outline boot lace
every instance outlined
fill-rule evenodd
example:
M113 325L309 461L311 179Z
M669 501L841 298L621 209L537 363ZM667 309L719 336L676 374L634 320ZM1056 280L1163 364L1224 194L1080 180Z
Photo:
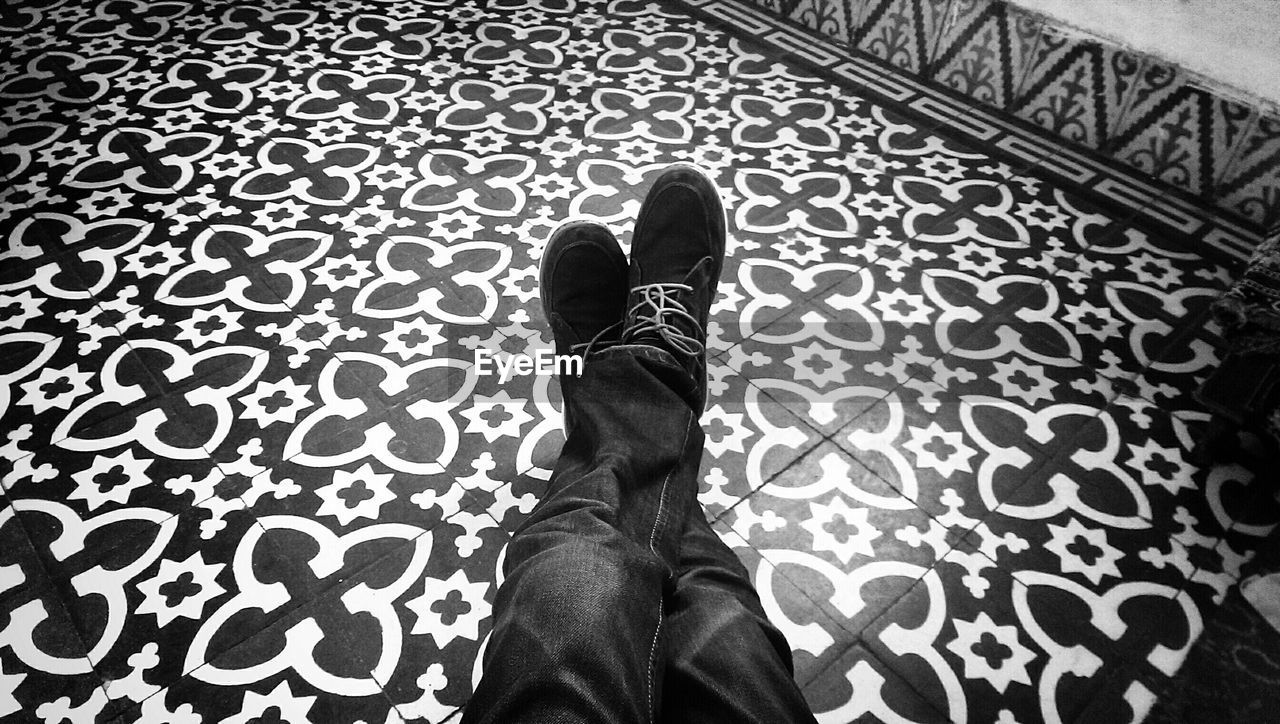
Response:
M638 286L632 289L633 294L638 293L640 298L628 310L626 318L631 321L621 334L624 344L645 336L657 336L665 342L668 350L689 356L697 356L704 352L706 346L700 338L702 332L700 323L676 297L679 292L692 292L692 287L678 283L657 283ZM690 335L685 329L693 329L698 336Z

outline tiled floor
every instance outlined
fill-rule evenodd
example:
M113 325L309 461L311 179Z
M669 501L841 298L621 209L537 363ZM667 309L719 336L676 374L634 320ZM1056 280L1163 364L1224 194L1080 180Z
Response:
M1265 722L1275 718L1274 713L1280 705L1280 632L1258 613L1237 588L1229 592L1219 608L1206 618L1205 630L1193 648L1183 667L1158 694L1160 700L1147 721L1153 724L1171 724L1202 721ZM1247 579L1250 568L1268 571L1280 570L1280 547L1262 546L1244 570Z
M549 378L498 379L467 374L478 345L519 352L550 342L537 300L536 267L549 229L573 214L605 218L624 240L648 181L668 162L690 159L714 172L730 209L731 243L715 319L702 501L754 575L767 609L794 646L798 678L821 721L1125 721L1143 716L1279 514L1266 489L1242 466L1196 467L1188 454L1206 418L1190 394L1216 358L1204 313L1229 273L1145 226L1138 209L1044 180L1035 165L1010 161L807 70L746 36L693 19L677 4L559 0L202 3L69 0L6 5L0 37L0 174L0 460L0 718L43 722L444 721L469 700L508 535L535 503L561 441L557 388Z

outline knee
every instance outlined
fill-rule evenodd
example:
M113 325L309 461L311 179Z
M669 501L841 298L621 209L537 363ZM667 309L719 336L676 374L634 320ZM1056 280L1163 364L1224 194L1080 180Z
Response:
M652 562L622 547L585 540L575 540L532 551L514 551L519 561L510 568L502 593L510 593L509 604L524 607L546 617L546 622L567 627L577 626L590 627L626 614L639 604L652 605L654 595L644 595L649 588L646 576L652 576Z

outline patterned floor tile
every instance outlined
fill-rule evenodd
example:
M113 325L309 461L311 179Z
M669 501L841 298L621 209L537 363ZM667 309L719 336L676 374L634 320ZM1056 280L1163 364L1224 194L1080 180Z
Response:
M1205 482L1205 495L1212 510L1212 519L1226 531L1223 538L1223 570L1238 572L1238 565L1243 563L1242 557L1260 546L1280 522L1280 500L1273 489L1267 485L1265 476L1259 471L1250 470L1237 463L1216 465L1212 468ZM1228 554L1228 548L1234 551L1234 555Z
M251 721L268 715L282 719L311 718L337 722L376 721L402 721L369 672L369 658L352 654L363 650L351 647L357 641L348 628L356 617L336 595L309 603L272 626L219 655L178 682L148 698L124 716L121 721L140 722L180 716ZM236 696L227 696L228 686L235 687Z
M1163 724L1197 716L1202 712L1220 712L1229 718L1244 721L1265 719L1274 702L1266 682L1274 680L1277 670L1270 654L1280 643L1280 634L1253 607L1238 590L1233 590L1205 623L1205 632L1197 641L1182 669L1172 677L1159 677L1152 689L1155 701L1147 721ZM1235 667L1231 662L1245 660L1253 662L1248 668ZM1263 560L1253 570L1265 570L1271 565ZM1151 685L1151 676L1144 683Z
M835 598L819 602L835 622L858 618L844 627L856 635L861 625L887 609L902 591L878 583L878 575L929 568L948 547L948 533L919 508L865 468L850 459L832 443L825 442L813 449L720 517L719 522L730 527L775 566L803 566L812 570L806 575L827 577L836 590ZM858 587L852 603L843 598L849 585ZM803 588L812 595L818 589Z
M854 644L812 680L806 683L804 690L807 699L819 722L903 721L914 722L947 722L947 718L918 695L906 680L895 673L862 645Z
M368 459L380 460L392 469L410 475L437 475L482 450L480 441L463 432L468 423L465 412L477 408L469 397L474 389L474 378L464 373L448 372L424 389L410 392L404 391L418 370L378 366L392 373L379 382L353 381L350 391L329 387L327 376L321 378L321 403L300 420L285 442L284 456L295 462L315 467L346 464ZM342 362L341 368L357 366ZM440 377L432 368L432 377Z
M86 655L103 678L113 706L124 707L139 702L215 655L270 624L305 599L292 597L282 584L259 585L257 576L270 580L282 554L265 541L253 546L263 533L237 497L223 493L224 499L199 499L196 507L211 510L212 519L197 511L171 516L153 508L132 507L81 521L73 512L57 504L26 504L17 508L24 524L55 556L44 564L67 604L76 630L87 644ZM214 608L229 601L227 595L243 604L228 616L215 615ZM58 530L46 532L48 519L56 514Z
M852 207L854 200L854 182L828 163L825 168L812 162L809 154L791 157L804 171L790 172L768 168L741 168L736 171L734 184L741 201L733 207L733 224L737 229L765 235L779 235L786 231L799 230L812 236L847 239L859 232L859 218ZM876 212L884 208L882 196L876 195ZM838 157L828 156L828 161Z
M17 460L4 479L5 490L20 511L39 513L56 538L69 527L78 529L94 520L100 521L91 530L120 516L130 520L132 511L146 511L141 520L156 522L200 504L216 489L225 492L234 485L223 485L198 435L175 420L174 410L145 405L74 433L49 447Z
M1009 411L1021 409L998 400L990 400L1002 414L984 414L982 398L967 402L951 400L946 388L926 379L906 382L833 435L831 439L860 464L925 511L942 521L958 515L969 526L984 518L999 505L1000 499L1020 489L1027 481L1028 473L1041 467L1048 457L1034 442L1071 430L1064 422L1056 427L1042 422L1024 429L1007 420ZM1065 405L1044 415L1052 420L1054 414L1080 414L1086 412Z
M563 403L558 379L551 375L537 375L503 378L496 361L485 363L485 375L478 374L470 397L455 408L455 418L465 440L475 451L485 451L490 459L484 462L467 462L478 470L486 468L485 475L494 480L504 480L523 472L548 473L554 466L564 441L562 418ZM527 338L509 337L503 341L503 353L527 355L536 359L541 350L552 351L550 342L538 334ZM459 465L459 472L471 473Z
M1115 244L1110 240L1125 229L1125 220L1138 209L1113 212L1086 198L1054 187L1028 176L1009 176L1007 183L1003 181L977 193L917 237L909 240L902 249L932 254L932 268L955 268L984 276L999 274L1023 274L1040 277L1063 275L1076 278L1093 270L1080 258L1082 251L1096 245L1101 249Z
M64 598L42 565L23 526L7 500L0 499L0 534L3 538L4 584L0 597L5 613L0 638L4 645L4 654L0 658L4 696L0 701L0 716L7 717L24 712L55 717L57 712L77 712L90 719L112 711L102 680L95 671L86 646L64 603Z
M10 183L0 190L0 537L0 617L0 712L50 720L454 721L473 690L506 542L541 497L563 440L560 385L549 376L480 375L477 355L533 354L551 343L537 296L538 265L549 234L566 217L600 218L627 248L646 187L672 161L694 162L713 176L728 210L728 253L710 327L709 396L698 494L716 529L746 562L768 612L793 645L798 679L821 721L1097 720L1144 714L1280 515L1261 471L1245 459L1198 468L1192 451L1208 420L1192 393L1223 347L1206 309L1235 271L1135 222L1154 190L1125 200L1046 180L1054 149L1033 158L960 141L944 120L879 102L757 38L689 17L680 4L631 1L359 4L336 0L319 4L27 3L0 19L0 38L15 52L0 61L0 172ZM930 54L934 38L979 43L982 4L948 18L944 2L849 4L849 41L912 73L956 69ZM794 17L822 25L804 3Z
M1181 365L1188 371L1207 370L1215 354L1209 338L1191 344L1191 339L1207 336L1203 329L1204 313L1217 292L1201 287L1189 287L1171 295L1148 285L1119 282L1112 284L1094 277L1078 278L1055 276L1025 299L1025 310L1021 311L1030 333L1024 335L1029 345L1042 356L1073 359L1101 375L1114 380L1132 380L1158 360L1165 359L1169 370Z
M900 676L908 680L921 696L950 720L968 717L996 720L1071 720L1097 687L1096 675L1113 643L1111 637L1121 638L1124 630L1106 617L1119 603L1078 599L1071 590L1058 588L1050 578L1033 587L1024 586L993 566L985 570L982 578L989 586L975 591L958 578L971 562L957 553L945 558L919 581L907 595L863 633L869 650ZM1098 610L1099 622L1109 630L1085 632L1074 622L1086 617Z
M114 701L138 700L161 687L170 685L207 660L268 626L296 603L278 595L281 590L245 589L235 574L236 567L260 566L271 557L262 555L235 560L238 540L259 534L253 519L233 497L231 503L218 509L214 520L195 512L166 519L153 528L123 539L92 567L79 571L78 559L69 559L58 569L59 585L75 594L68 597L75 624L90 647L89 656L106 682L107 693ZM235 619L234 625L220 629L209 620L228 596L249 599L253 606Z
M83 226L72 217L60 216L48 227L60 232L60 237L70 242L59 249L62 253L56 260L60 268L77 279L85 291L100 300L113 300L125 293L134 302L140 304L169 295L169 275L187 268L189 263L200 261L217 263L190 249L193 238L200 230L198 204L175 196L174 202L145 209L139 218L115 217Z
M55 252L63 250L104 225L114 225L112 219L123 216L153 220L159 216L158 210L180 203L180 199L161 181L144 172L144 168L124 151L113 151L100 145L99 149L85 153L87 160L63 173L41 171L7 187L5 196L0 202L0 234L6 241L3 251L5 257L21 259L35 257L37 249Z
M452 477L438 476L431 478L399 474L377 461L317 468L286 461L261 470L242 493L240 498L280 548L297 553L300 560L309 558L300 552L314 550L314 558L331 557L329 564L317 561L313 567L330 566L326 576L357 570L466 510L468 515L458 517L454 525L464 524L477 531L497 524L475 514L475 505L460 491L455 492Z
M487 475L494 462L482 454L472 464L472 475L459 478L466 488L468 497L475 501L476 510L482 509L510 534L515 532L544 496L550 475L549 471L536 468L515 475L506 480L494 480Z
M928 366L945 355L980 359L998 356L1024 344L1028 300L1043 290L1044 282L1036 276L1017 273L987 277L966 269L951 270L947 268L921 269L914 261L930 257L902 253L877 260L864 271L876 280L877 297L872 306L879 312L888 349L911 364Z
M10 461L20 458L16 451L33 452L67 436L71 431L101 421L130 403L141 401L147 397L142 387L123 384L90 370L109 369L149 386L150 380L136 355L116 334L114 326L88 321L102 318L102 309L90 302L70 302L50 320L39 314L41 303L34 306L30 328L0 332L0 370L4 370L0 398L0 416L12 442L17 445ZM81 411L89 400L105 396L115 399L111 408L86 415ZM14 297L16 305L26 302L24 296Z
M723 352L739 342L754 335L775 322L791 318L786 330L793 333L800 324L807 298L835 285L843 278L858 271L860 264L836 252L841 244L799 232L788 235L779 243L775 237L739 231L736 238L744 253L741 262L728 264L719 286L718 298L711 311L712 349Z
M843 649L842 642L848 637L836 621L815 604L823 595L828 595L830 581L826 589L803 576L807 573L823 581L822 574L808 567L805 559L791 560L781 556L781 562L776 564L722 521L717 521L712 527L742 561L760 597L762 607L771 621L784 635L791 646L796 681L802 685L817 676L837 658Z
M1094 692L1090 702L1076 717L1076 722L1086 722L1099 716L1118 716L1133 721L1145 720L1158 700L1155 692L1162 690L1161 685L1168 686L1168 678L1149 667L1117 667L1116 671L1105 677L1103 684Z
M432 537L430 544L412 552L423 557L420 562L405 554L390 556L360 578L377 593L382 587L375 582L387 580L401 569L422 571L390 601L390 609L374 613L384 633L382 666L373 668L373 675L406 721L444 721L469 699L478 676L478 663L488 640L492 600L502 580L501 565L508 536L497 528L483 531L479 537L455 538L451 543L444 527L427 535ZM393 639L397 628L405 633L403 645ZM364 626L372 639L372 625Z
M1142 583L1172 599L1186 584L1187 570L1180 571L1168 562L1180 553L1186 555L1185 545L1176 535L1172 547L1168 531L1139 518L1100 522L1068 508L1055 514L1033 513L1035 520L1021 518L1029 507L1015 504L1006 506L969 535L976 548L991 551L990 558L1019 581L1030 586L1043 575L1057 576L1087 590L1103 593L1121 584ZM1218 539L1204 537L1189 528L1181 538L1195 544L1208 543L1211 549Z
M738 372L764 395L759 401L790 412L820 435L831 435L889 394L900 382L909 379L910 371L890 353L882 350L851 350L832 344L817 333L811 333L797 342L754 337L741 343L725 356L727 362L740 368ZM765 329L769 336L788 327L780 324ZM806 333L804 329L785 336L795 337Z
M240 591L272 593L290 606L279 611L287 621L319 603L342 615L370 614L374 620L353 621L344 629L337 629L336 637L369 672L385 685L396 672L404 653L401 636L411 627L413 634L431 634L442 650L455 635L472 641L469 657L473 657L480 640L477 624L486 623L487 607L473 600L475 585L467 583L468 575L477 582L491 580L495 570L494 557L505 543L507 535L485 514L472 515L464 511L429 528L391 520L347 528L333 523L290 514L259 515L257 522L264 534L243 538L236 556L261 561L236 573ZM206 627L212 635L216 626L227 627L251 614L245 613L257 604L245 594L224 601ZM405 606L422 620L405 619L402 625L386 606ZM457 669L465 670L469 679L471 658L454 657L449 676L456 679ZM412 587L419 588L414 600L393 604ZM410 671L409 683L424 671ZM410 660L440 660L434 655ZM454 696L464 698L469 688Z
M705 441L700 471L700 498L710 517L716 517L761 486L823 438L820 434L801 420L794 412L768 395L765 390L734 371L723 357L708 362L709 386L708 406L702 417Z
M923 295L903 291L906 276L902 264L883 259L894 250L890 242L876 249L887 249L875 263L859 268L852 264L833 263L809 268L800 279L805 281L800 288L805 297L788 299L783 295L752 295L752 305L768 314L756 314L759 324L744 318L739 327L750 335L725 357L746 376L756 382L772 396L828 436L902 384L919 375L922 358L920 341ZM766 305L779 304L776 320Z
M1142 429L1108 411L1084 427L1078 441L1060 453L1015 494L1007 498L990 521L1022 526L1011 518L1045 521L1058 543L1042 546L1060 556L1063 572L1077 572L1105 582L1104 575L1122 575L1115 562L1127 560L1133 569L1123 573L1123 580L1158 582L1169 590L1186 592L1204 610L1212 597L1219 600L1238 574L1245 552L1257 544L1249 523L1242 526L1242 535L1231 535L1237 518L1257 518L1259 493L1251 472L1229 464L1201 470L1187 462L1201 419L1157 416ZM1023 553L1046 558L1035 543ZM1099 444L1103 434L1116 441L1112 445ZM1071 551L1072 530L1078 547Z
M1110 381L1079 365L1063 353L1062 357L1026 356L1020 340L1008 333L1018 328L1015 323L995 329L996 338L1013 343L1000 354L976 354L971 351L953 350L929 367L920 377L944 390L938 399L939 404L956 406L976 428L993 431L1001 428L1027 442L1033 450L1050 445L1050 438L1032 429L1051 423L1055 416L1068 409L1102 410L1118 398L1119 392Z

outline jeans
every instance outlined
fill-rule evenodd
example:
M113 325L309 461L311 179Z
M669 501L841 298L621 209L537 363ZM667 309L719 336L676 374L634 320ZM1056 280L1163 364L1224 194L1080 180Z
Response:
M567 439L543 500L510 540L504 563L505 580L496 594L493 631L483 661L483 674L462 722L767 722L771 724L815 721L795 683L788 643L767 618L743 565L710 527L695 495L704 434L688 402L694 384L665 351L646 346L619 346L590 356L580 378L562 377Z

